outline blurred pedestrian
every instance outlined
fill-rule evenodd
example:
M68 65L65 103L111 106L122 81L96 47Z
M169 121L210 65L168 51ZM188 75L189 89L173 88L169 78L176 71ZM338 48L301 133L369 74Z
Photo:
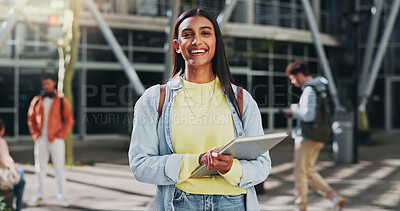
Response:
M55 170L58 189L57 197L59 200L61 206L68 207L70 203L66 200L65 179L64 173L65 161L65 141L67 134L72 128L74 123L73 114L69 101L65 98L60 98L55 88L56 80L54 75L46 73L42 75L41 83L43 89L39 95L34 97L30 104L28 112L28 124L30 132L35 143L34 151L36 182L35 197L27 204L31 206L38 206L43 202L44 196L44 182L46 175L46 167L48 166L49 156L50 154Z
M238 160L229 155L223 155L216 152L219 147L224 145L236 137L264 135L260 112L256 103L248 92L232 84L234 81L229 69L221 33L215 18L203 9L191 9L180 15L175 24L173 43L174 66L173 75L166 85L163 99L162 86L158 85L149 88L137 102L135 108L133 126L129 156L130 167L136 179L140 181L157 185L157 192L155 206L157 210L260 210L254 186L264 181L271 171L271 162L268 151L255 160ZM190 173L204 162L209 170L218 171L217 175L192 178Z
M3 137L5 133L5 126L4 122L0 119L0 167L3 168L15 168L20 177L18 184L15 185L11 187L13 194L16 199L16 211L20 211L23 205L23 196L25 184L24 175L24 171L20 168L19 168L10 155L8 145ZM10 196L10 193L6 193L8 191L4 191L7 196L5 196L5 197L7 204L7 208L10 208L12 211L13 203L13 197L9 197Z
M317 91L321 93L327 91L327 80L322 77L313 78L310 74L308 66L303 61L295 61L287 65L285 72L292 84L297 87L301 87L302 93L298 104L292 104L289 110L287 110L285 116L293 119L297 119L297 127L292 131L292 135L295 140L294 158L295 168L294 166L295 184L295 203L300 211L305 211L307 207L307 203L308 183L320 194L332 201L334 210L341 210L346 200L345 198L338 195L327 183L315 169L314 166L317 160L320 151L323 147L324 143L320 141L314 140L304 136L302 132L302 122L310 122L314 121L316 117L317 99Z

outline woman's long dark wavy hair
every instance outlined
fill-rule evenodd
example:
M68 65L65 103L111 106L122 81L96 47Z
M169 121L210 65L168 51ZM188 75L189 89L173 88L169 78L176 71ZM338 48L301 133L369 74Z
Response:
M178 18L175 25L174 30L174 35L173 39L178 39L178 32L180 24L186 19L190 17L197 16L201 16L207 18L213 25L215 33L216 39L216 45L215 52L214 56L212 60L212 68L213 74L217 75L221 82L222 87L229 99L232 103L236 111L241 119L242 119L240 110L239 112L238 102L233 91L231 84L235 82L233 77L230 71L228 63L226 56L224 45L221 32L217 22L213 16L204 9L190 9L181 14ZM185 69L185 61L181 54L176 52L173 48L173 53L174 67L173 69L172 78L179 74L180 75L184 75Z

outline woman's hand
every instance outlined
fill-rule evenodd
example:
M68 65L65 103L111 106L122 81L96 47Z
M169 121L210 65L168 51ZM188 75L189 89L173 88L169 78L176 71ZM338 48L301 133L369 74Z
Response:
M233 163L233 157L230 155L224 155L217 152L221 147L217 148L214 148L210 150L206 153L199 156L199 162L200 164L205 163L206 166L208 170L213 171L218 171L223 174L227 173L230 170Z
M9 156L5 157L5 158L0 160L0 167L5 168L9 168L16 167L16 164L13 159Z

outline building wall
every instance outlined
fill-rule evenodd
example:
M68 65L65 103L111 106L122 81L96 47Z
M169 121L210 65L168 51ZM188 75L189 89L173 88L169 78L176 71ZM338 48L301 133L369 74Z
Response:
M74 100L74 114L76 121L73 132L83 138L90 135L113 134L130 135L133 107L137 97L128 86L128 80L99 30L83 8L79 60L73 82ZM285 65L294 60L302 60L308 63L313 75L321 74L319 60L311 40L303 42L246 36L232 35L223 37L232 72L238 84L249 90L259 105L262 115L265 131L287 130L292 127L292 121L283 118L279 113L280 109L288 107L290 103L298 101L300 90L290 85L284 73ZM0 114L6 122L7 135L15 138L30 137L26 124L26 115L30 100L40 92L40 76L43 71L55 71L57 67L57 52L54 44L41 38L30 30L22 20L16 27L0 54ZM113 32L146 88L158 83L164 83L164 45L166 37L162 27L167 25L166 15L169 8L169 1L144 1L134 0L120 1L104 0L97 3L109 22ZM301 5L298 0L274 1L253 0L254 14L248 14L249 1L240 0L230 19L231 23L260 27L278 27L303 34L307 27ZM332 5L322 4L320 24L323 32L335 34L339 31L335 21L338 19L337 12ZM328 57L335 77L350 81L351 77L339 75L346 70L338 70L343 66L339 60L342 47L326 46ZM224 1L182 1L182 9L192 8L194 2L205 7L216 14L223 8ZM50 26L40 21L42 17L38 17L35 25L43 31L55 37L60 37L60 26ZM151 26L134 22L144 17L153 18L155 24ZM387 68L392 69L397 64L390 60ZM341 99L346 102L347 94L341 94ZM390 55L395 56L397 51L391 50ZM254 20L254 23L247 23L247 20ZM350 83L341 83L347 86Z

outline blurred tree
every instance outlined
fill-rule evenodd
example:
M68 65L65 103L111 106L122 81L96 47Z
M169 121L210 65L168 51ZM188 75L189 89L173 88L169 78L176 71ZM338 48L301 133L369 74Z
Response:
M80 34L79 25L79 21L81 4L81 0L70 0L69 6L65 10L62 28L63 33L61 38L57 39L50 36L42 32L35 26L31 22L28 17L19 10L17 11L21 14L31 30L33 31L43 38L49 40L57 45L59 59L58 82L58 89L60 97L66 97L71 104L73 111L73 101L72 82L78 57ZM66 165L74 165L73 140L73 136L71 131L67 136L66 145Z
M75 67L78 59L79 43L80 38L79 21L81 4L81 0L70 0L69 8L65 9L63 28L63 35L58 42L59 62L59 69L58 73L59 79L58 86L58 90L62 91L61 95L65 95L71 104L73 111L73 102L72 81L75 71ZM67 136L66 145L66 164L71 166L74 162L73 139L72 130Z

